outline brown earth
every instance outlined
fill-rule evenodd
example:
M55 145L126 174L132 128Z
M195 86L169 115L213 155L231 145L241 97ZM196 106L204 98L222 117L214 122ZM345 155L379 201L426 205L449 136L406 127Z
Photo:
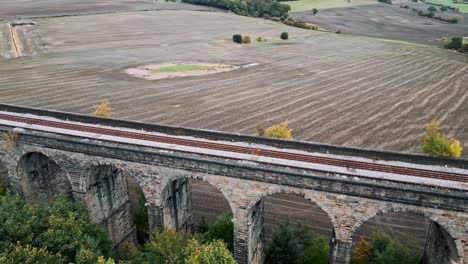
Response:
M268 125L288 120L296 139L333 144L402 151L419 152L420 138L424 132L424 125L434 118L441 120L445 131L465 144L468 140L468 57L442 49L303 30L270 21L216 12L172 11L132 12L69 17L35 19L37 26L24 27L18 34L24 47L29 47L22 53L27 57L11 60L0 60L0 102L89 114L102 99L109 99L116 117L148 122L249 134L254 134L258 122ZM255 63L259 65L219 74L166 80L150 81L126 76L123 70L140 65L165 63L171 61L189 61L241 65ZM266 37L269 42L241 45L231 42L231 36L237 33ZM292 39L280 42L279 34L288 30Z
M293 13L292 17L312 23L329 30L335 31L340 30L344 33L349 34L387 39L415 42L415 43L437 45L442 46L446 43L440 41L441 38L445 37L449 38L454 37L468 36L468 14L462 14L449 11L443 12L437 11L435 16L441 16L447 18L455 16L461 18L459 23L455 24L445 22L420 16L409 9L400 8L400 5L407 5L411 8L426 11L430 5L423 3L414 3L410 1L401 1L392 5L380 3L374 5L340 8L326 9L320 10L315 16L311 11L297 12Z

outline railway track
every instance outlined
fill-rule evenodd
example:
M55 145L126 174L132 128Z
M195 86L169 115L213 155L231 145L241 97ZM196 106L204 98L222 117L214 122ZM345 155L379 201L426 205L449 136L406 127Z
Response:
M325 165L343 167L349 170L363 170L375 172L379 172L441 180L468 183L468 175L464 174L399 166L378 164L374 163L342 159L286 152L274 150L241 146L235 146L226 144L202 141L191 139L186 139L168 136L164 136L127 131L116 128L105 127L99 127L78 123L63 122L59 121L5 114L0 114L0 124L13 127L16 127L1 121L9 121L52 128L63 129L131 139L143 140L147 141L199 148L211 150L242 154L246 154L264 157L281 159L291 161L297 161ZM65 134L59 131L56 134ZM93 138L85 136L80 136L86 138ZM106 142L112 140L102 140ZM293 165L287 167L294 167Z

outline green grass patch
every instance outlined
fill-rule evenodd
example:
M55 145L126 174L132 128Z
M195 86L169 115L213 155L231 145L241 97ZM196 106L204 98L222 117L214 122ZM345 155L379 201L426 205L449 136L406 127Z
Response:
M468 13L468 4L460 3L453 3L453 1L451 0L426 0L427 3L432 4L442 5L449 6L456 8L459 8L462 13Z
M320 9L333 8L348 7L352 6L367 5L376 4L376 1L365 1L367 0L359 1L352 1L348 2L344 0L299 0L301 1L282 2L291 6L291 12L304 11L310 11L314 8L317 8L319 11L317 15L320 15Z
M213 68L214 68L214 66L198 65L176 65L172 66L162 67L158 69L152 70L152 73L163 73L182 72L187 72L201 70L209 70Z

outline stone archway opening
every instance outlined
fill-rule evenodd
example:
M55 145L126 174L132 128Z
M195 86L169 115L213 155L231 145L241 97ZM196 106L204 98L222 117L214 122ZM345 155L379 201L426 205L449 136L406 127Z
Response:
M307 238L301 241L307 246L308 241L312 239L316 241L320 240L324 246L321 251L316 249L318 259L313 259L314 263L328 263L331 256L334 236L334 229L333 224L327 213L321 209L319 205L299 195L288 193L279 193L270 195L257 202L250 212L250 226L249 231L250 235L249 252L250 263L272 263L268 256L275 250L284 250L282 249L273 249L278 245L274 238L282 235L286 225L292 233L307 233ZM299 251L297 255L302 257L308 249L299 247L295 251ZM290 263L296 263L292 259Z
M49 201L59 194L64 194L70 198L73 198L71 185L66 174L58 164L44 154L36 152L31 152L22 156L17 165L17 172L20 182L21 190L25 199L29 202L45 202Z
M125 179L127 179L128 194L130 203L131 214L133 223L136 231L136 236L138 244L142 245L149 239L150 235L149 222L148 211L146 207L147 202L144 193L139 184L134 177L129 176Z
M356 258L358 251L363 252L361 244L362 238L369 243L371 248L369 251L377 252L378 251L380 255L391 254L394 259L403 258L409 263L412 262L415 264L447 264L456 263L458 259L457 249L454 241L450 234L438 223L422 215L409 212L391 212L377 215L363 223L356 231L353 235L353 257ZM383 247L380 245L385 242L389 245ZM373 253L372 258L377 257Z
M163 203L161 207L162 219L160 228L166 228L189 232L202 233L210 232L212 225L222 226L222 232L214 235L216 239L224 240L230 250L233 251L233 234L232 211L229 203L225 196L214 186L204 180L189 178L183 178L172 181L165 187L162 196Z

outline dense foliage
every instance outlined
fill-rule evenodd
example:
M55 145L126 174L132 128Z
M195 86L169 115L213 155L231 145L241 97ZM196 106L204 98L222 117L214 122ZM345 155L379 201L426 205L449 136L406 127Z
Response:
M290 37L289 36L288 32L284 32L282 33L281 33L280 37L282 40L286 40Z
M110 105L109 100L105 99L107 100L103 100L99 105L95 106L95 111L92 113L91 114L95 116L102 117L112 117L112 109Z
M329 242L325 237L314 235L309 229L302 227L293 227L287 222L281 224L278 230L273 235L273 239L269 246L266 248L265 255L265 263L274 264L308 264L312 263L317 264L324 264L328 263L329 247Z
M219 240L212 241L203 243L197 240L190 234L181 232L176 232L172 230L163 230L165 231L153 233L149 241L145 244L141 250L135 250L127 260L126 260L119 263L132 264L151 264L155 263L176 264L235 264L234 258L227 248L225 243Z
M241 0L183 0L183 2L199 5L209 6L222 9L228 10L233 12L236 14L257 17L261 17L267 14L274 17L279 17L286 16L290 10L290 6L278 2L274 0L251 0L247 1Z
M283 122L283 123L266 128L264 128L261 126L257 126L257 132L259 136L264 136L272 138L276 138L290 140L292 139L292 129L290 129L288 124L287 122ZM288 33L284 32L283 33L284 33Z
M460 141L453 139L448 138L445 134L441 132L440 127L440 123L436 120L432 120L432 122L426 126L426 133L422 140L422 148L423 152L434 155L444 157L453 157L457 158L460 157L463 149L461 145Z
M359 245L353 249L352 263L355 264L417 264L421 263L422 253L413 243L400 243L399 241L381 233L374 233L370 242L369 242L363 237L361 237Z
M0 201L0 243L0 263L39 263L74 263L96 263L99 256L109 257L111 253L111 245L104 232L99 225L91 224L86 209L79 205L75 204L63 197L59 197L49 204L27 204L25 200L18 196L7 192L1 192Z
M242 44L243 43L243 39L242 35L238 34L234 34L232 40L233 38L233 42L235 42L239 44Z
M222 240L226 245L229 251L233 252L233 245L234 227L232 219L232 213L227 213L220 216L214 224L209 225L204 221L199 225L198 230L201 234L200 241L206 242L218 240Z

